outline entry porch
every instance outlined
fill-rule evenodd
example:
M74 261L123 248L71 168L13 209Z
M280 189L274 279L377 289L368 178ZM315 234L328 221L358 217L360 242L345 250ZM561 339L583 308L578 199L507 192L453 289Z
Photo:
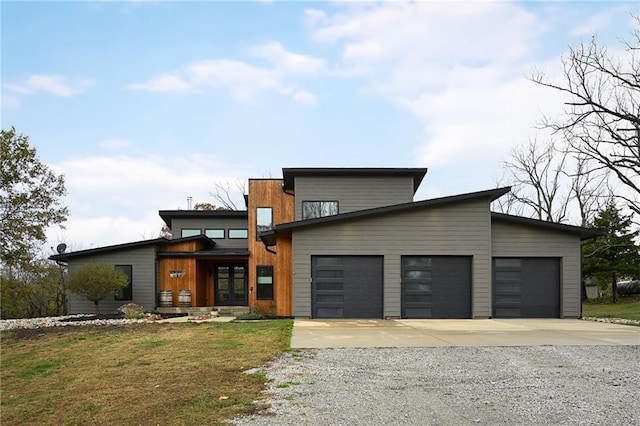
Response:
M189 312L189 309L202 308L234 313L239 308L249 309L250 301L248 271L248 253L221 253L217 249L215 255L211 253L195 252L185 253L167 252L159 254L157 306L165 312Z

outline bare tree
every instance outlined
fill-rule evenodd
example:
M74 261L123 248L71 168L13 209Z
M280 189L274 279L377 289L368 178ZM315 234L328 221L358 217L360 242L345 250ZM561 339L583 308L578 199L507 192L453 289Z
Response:
M616 191L615 196L623 201L635 214L640 214L640 17L636 17L636 28L630 40L623 42L624 52L620 58L612 54L593 37L591 41L570 49L568 54L563 60L563 81L556 83L540 72L536 72L531 78L534 83L565 93L569 99L565 104L565 116L559 119L543 118L542 125L561 135L568 141L571 151L589 161L585 165L589 167L589 171L609 170L626 191Z
M613 196L613 190L610 183L610 171L607 169L599 169L596 167L589 167L590 160L582 155L578 154L575 158L575 166L572 172L566 176L571 177L571 194L580 215L580 226L588 226L597 213L603 209Z
M590 167L587 157L574 155L567 147L565 143L554 141L539 143L533 138L527 145L515 148L512 152L510 159L504 162L505 172L501 183L506 181L513 188L506 200L493 204L498 211L534 217L538 219L556 222L578 222L582 225L587 224L612 195L608 182L608 171ZM579 219L574 218L577 212Z
M247 192L245 180L237 179L232 186L228 180L218 182L214 182L214 191L210 192L210 194L217 202L222 207L227 210L245 210L239 206L239 201L237 198L238 192L242 199Z
M532 215L537 219L558 222L566 221L570 196L567 189L561 185L561 180L564 175L564 167L567 160L567 153L557 149L554 142L540 143L533 138L526 146L517 147L512 151L511 158L504 163L510 174L514 201L523 205L532 211Z

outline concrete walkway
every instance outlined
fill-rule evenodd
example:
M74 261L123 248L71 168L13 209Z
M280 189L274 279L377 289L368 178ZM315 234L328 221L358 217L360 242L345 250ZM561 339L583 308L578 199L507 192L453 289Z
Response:
M488 319L484 320L295 320L291 343L292 348L324 348L411 347L464 346L531 346L554 345L640 345L640 327L569 319Z

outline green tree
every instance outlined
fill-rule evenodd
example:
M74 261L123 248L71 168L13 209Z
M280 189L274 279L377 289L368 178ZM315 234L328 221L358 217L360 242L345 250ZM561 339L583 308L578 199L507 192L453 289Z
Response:
M583 268L585 277L593 277L600 283L604 284L610 281L613 303L617 302L617 280L625 278L630 278L640 275L640 255L634 241L639 235L640 231L631 231L631 216L624 216L612 201L607 206L599 212L591 224L592 227L605 232L604 236L597 239L593 242L583 246L583 253L584 257Z
M0 142L0 222L0 262L10 268L14 265L24 265L34 258L37 245L46 240L45 231L47 227L65 222L69 210L60 203L66 192L63 175L57 175L38 159L35 148L30 147L28 137L17 133L14 127L9 130L2 130Z
M66 314L66 297L60 267L45 259L35 259L26 266L17 266L8 271L0 275L0 315L3 319L10 318L26 318L48 316L57 316Z
M119 290L127 286L128 282L128 278L126 274L110 265L98 263L90 263L69 274L67 281L67 287L70 291L79 295L90 301L94 302L95 309L95 313L99 315L99 301L116 294Z

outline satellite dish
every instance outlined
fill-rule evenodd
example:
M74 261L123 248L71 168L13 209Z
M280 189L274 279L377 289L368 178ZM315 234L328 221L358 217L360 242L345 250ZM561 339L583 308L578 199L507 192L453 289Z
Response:
M60 254L64 253L67 247L67 245L63 243L62 243L58 245L57 245L56 249L59 254Z

